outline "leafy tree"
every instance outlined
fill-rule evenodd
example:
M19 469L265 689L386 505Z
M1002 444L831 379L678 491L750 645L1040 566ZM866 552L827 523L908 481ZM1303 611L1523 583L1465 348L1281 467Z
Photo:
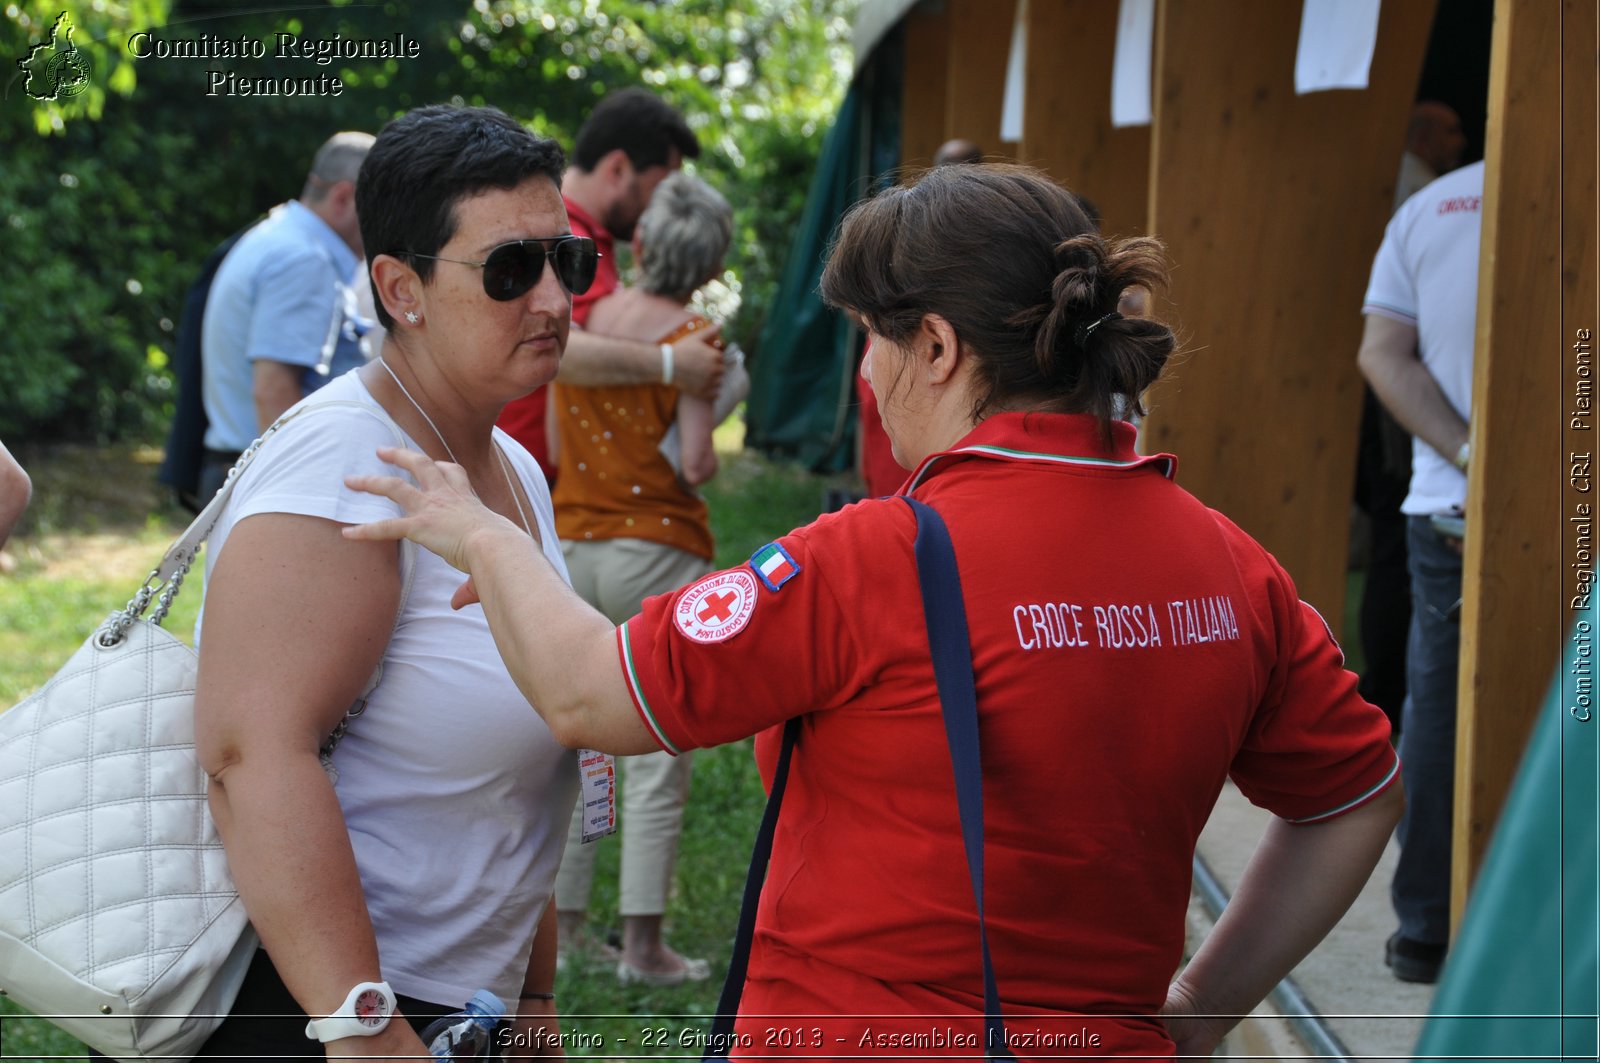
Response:
M0 117L0 228L8 254L0 257L0 312L9 341L0 347L0 437L158 438L170 414L171 378L166 366L185 289L210 247L266 209L297 193L315 147L337 128L373 129L413 106L442 100L494 105L567 144L590 107L611 89L643 83L684 110L706 149L695 167L735 204L735 241L728 265L743 306L726 331L751 354L833 109L849 76L848 21L858 0L400 0L273 13L218 0L129 0L73 8L74 38L92 74L81 94L47 102L26 97L20 72L13 76ZM385 60L277 58L277 33L312 40L390 40L397 31L418 42L418 58ZM265 59L136 58L127 43L141 29L169 42L213 36L263 42ZM337 76L344 87L339 96L208 96L207 70L235 71L240 78ZM2 9L0 55L21 59L48 36L65 0L31 1Z

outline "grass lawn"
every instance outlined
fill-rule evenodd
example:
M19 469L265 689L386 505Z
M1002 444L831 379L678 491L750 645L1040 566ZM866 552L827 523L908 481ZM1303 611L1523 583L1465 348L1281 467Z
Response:
M129 599L187 520L164 502L153 475L160 455L147 449L60 448L19 453L35 483L35 502L0 566L0 706L10 706L49 678L106 614ZM560 974L556 989L569 1034L583 1035L568 1055L701 1055L697 1047L678 1048L680 1033L706 1029L720 990L748 859L764 799L747 741L697 754L678 866L677 886L668 915L669 941L683 953L712 960L712 981L674 988L620 987L608 969L575 964ZM736 565L762 544L816 516L825 489L844 482L774 465L742 450L742 425L732 421L717 432L723 469L707 489L720 566ZM82 1046L42 1020L27 1016L8 1001L0 1000L0 1057L11 1059L81 1058ZM597 934L616 927L616 839L602 841L590 921ZM198 579L179 596L167 627L187 639L201 598ZM642 1047L664 1032L667 1047Z

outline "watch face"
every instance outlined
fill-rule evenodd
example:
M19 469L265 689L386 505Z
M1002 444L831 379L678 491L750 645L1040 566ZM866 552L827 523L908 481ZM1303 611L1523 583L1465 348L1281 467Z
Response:
M363 1026L378 1027L389 1015L388 1002L382 993L375 989L369 989L362 992L357 998L354 1004L355 1017Z

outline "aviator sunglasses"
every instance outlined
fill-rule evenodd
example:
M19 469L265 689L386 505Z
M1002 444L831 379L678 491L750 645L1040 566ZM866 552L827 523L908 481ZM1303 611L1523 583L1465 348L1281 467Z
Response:
M557 277L570 294L580 295L586 292L594 280L600 255L592 239L571 235L512 241L495 247L483 261L470 261L406 252L410 257L455 263L483 269L483 289L491 300L508 301L521 297L538 284L547 258L552 262Z

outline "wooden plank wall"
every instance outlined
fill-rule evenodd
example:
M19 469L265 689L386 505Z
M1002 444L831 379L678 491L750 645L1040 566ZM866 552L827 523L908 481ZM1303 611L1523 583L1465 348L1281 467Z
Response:
M1000 129L1005 77L1015 14L1016 0L948 0L949 36L946 99L946 138L959 137L975 141L988 157L1010 157L1017 146L1000 142Z
M950 30L949 3L918 3L905 17L905 55L902 103L901 166L907 169L928 168L936 150L946 139L948 65L950 58Z
M975 140L989 157L1015 158L1051 172L1059 181L1093 200L1101 212L1105 232L1128 234L1147 230L1150 127L1113 130L1110 123L1111 76L1119 0L1041 0L1028 6L1028 54L1023 142L1010 145L999 140L1003 88L1016 0L941 0L917 5L907 14L901 165L913 170L929 166L939 145L954 136Z
M1017 147L1000 142L1000 121L1006 68L1017 0L941 0L917 5L907 14L902 109L901 167L913 172L930 166L934 152L947 140L958 136L976 142L989 158L1009 158Z
M1117 0L1036 0L1030 5L1026 132L1017 154L1098 202L1109 232L1153 231L1167 240L1176 267L1172 297L1161 309L1185 341L1168 380L1154 391L1144 447L1180 453L1182 483L1258 537L1294 574L1303 596L1336 622L1343 609L1348 520L1361 384L1355 367L1361 294L1390 209L1398 155L1433 16L1435 0L1385 2L1369 91L1294 95L1292 77L1300 5L1271 0L1162 1L1158 8L1154 129L1111 130L1108 110ZM1577 330L1597 331L1596 233L1596 0L1500 0L1496 13L1482 280L1463 623L1455 890L1458 914L1515 769L1567 624L1562 489L1568 456L1589 442L1569 426ZM909 13L902 159L923 166L946 138L965 135L997 155L1001 97L1014 1L947 0Z
M1567 478L1561 395L1563 369L1571 357L1562 321L1563 301L1570 307L1585 293L1593 307L1594 132L1594 0L1563 6L1543 0L1500 0L1496 7L1489 90L1484 215L1472 415L1458 714L1455 842L1452 875L1452 914L1458 920L1555 666L1567 616L1561 596L1561 485ZM1588 227L1587 292L1578 291L1586 271L1563 272L1563 209L1567 217ZM1577 81L1573 111L1563 127L1563 18L1578 22L1581 8L1587 11L1588 31L1566 37L1568 76ZM1582 167L1588 178L1563 183L1563 143L1571 166Z
M1172 298L1156 313L1177 324L1182 347L1166 380L1154 390L1144 436L1145 449L1180 454L1179 480L1199 498L1227 514L1278 556L1296 580L1301 594L1336 625L1342 615L1361 385L1355 361L1362 327L1359 305L1387 219L1406 126L1432 20L1433 0L1394 0L1384 3L1369 89L1295 96L1293 78L1301 5L1272 0L1214 0L1205 4L1169 2L1158 6L1151 230L1167 241L1175 267Z
M1101 212L1104 233L1128 235L1147 231L1151 128L1113 129L1110 119L1112 78L1119 0L1034 0L1028 6L1028 47L1023 140L1018 151L1019 161L1040 167L1074 191L1092 200Z

